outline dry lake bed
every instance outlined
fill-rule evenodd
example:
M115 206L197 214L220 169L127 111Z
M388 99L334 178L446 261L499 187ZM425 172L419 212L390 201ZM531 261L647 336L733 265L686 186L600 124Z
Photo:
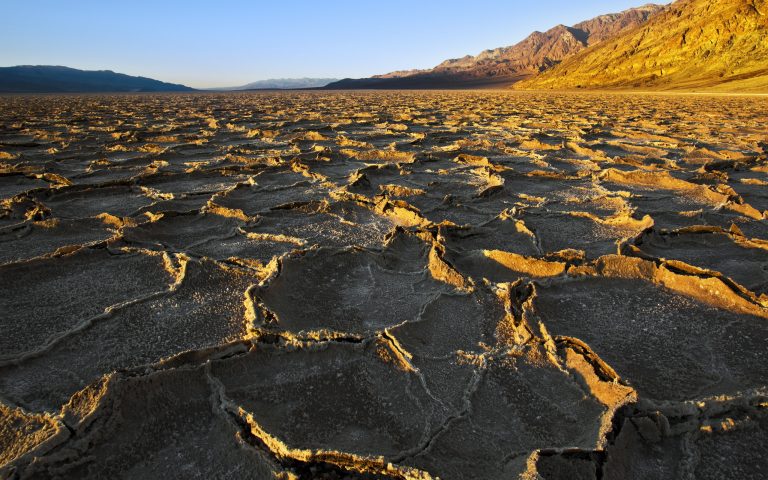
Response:
M555 479L767 478L768 466L768 98L743 96L386 91L361 93L337 92L0 97L0 477L4 478Z

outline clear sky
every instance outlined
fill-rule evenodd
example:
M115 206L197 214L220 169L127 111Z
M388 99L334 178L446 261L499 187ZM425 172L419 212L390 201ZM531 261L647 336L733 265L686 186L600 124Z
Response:
M601 14L619 11L646 3L642 0L301 0L248 1L220 0L0 0L0 66L27 64L40 65L61 65L85 69L105 69L198 87L236 86L260 79L306 77L364 77L400 69L429 68L446 59L516 43L535 30L543 31L560 23L570 25Z

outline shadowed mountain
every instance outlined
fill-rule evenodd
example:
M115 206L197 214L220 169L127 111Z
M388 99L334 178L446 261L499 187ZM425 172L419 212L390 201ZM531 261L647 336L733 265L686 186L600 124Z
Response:
M95 71L86 71L60 66L15 66L13 67L0 67L0 92L13 93L43 93L130 92L163 92L194 91L194 89L183 85L168 83L144 77L126 75L107 70Z
M234 87L213 88L208 90L230 91L249 90L274 89L296 89L324 87L330 83L340 80L336 78L308 78L293 78L271 79L256 81L242 86Z
M484 51L478 55L446 60L432 69L420 70L398 71L365 79L347 79L330 84L325 88L447 88L492 87L510 84L535 75L556 65L563 60L618 33L641 25L663 7L651 4L619 13L603 15L570 27L559 25L545 32L535 32L519 43L511 46Z
M678 89L699 89L748 92L768 91L768 0L678 0L643 26L623 33L572 57L538 77L518 84L515 88L544 89L597 88L638 88L659 90Z

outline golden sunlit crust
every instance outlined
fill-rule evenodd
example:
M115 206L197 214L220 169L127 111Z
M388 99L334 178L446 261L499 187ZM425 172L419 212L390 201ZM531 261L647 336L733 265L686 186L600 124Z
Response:
M765 345L768 340L768 253L765 98L503 92L401 92L393 91L0 98L0 188L0 478L208 477L429 479L700 477L711 471L726 477L758 472L768 429Z

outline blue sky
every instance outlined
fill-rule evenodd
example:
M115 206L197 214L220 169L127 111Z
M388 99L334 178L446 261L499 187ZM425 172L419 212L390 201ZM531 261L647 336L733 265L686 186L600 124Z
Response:
M250 1L178 0L4 0L0 1L0 67L21 64L62 65L86 69L106 69L199 87L233 86L267 78L312 77L363 77L400 69L427 68L447 59L516 43L535 30L543 31L559 23L570 25L595 16L640 5L644 1L502 0L315 0Z

